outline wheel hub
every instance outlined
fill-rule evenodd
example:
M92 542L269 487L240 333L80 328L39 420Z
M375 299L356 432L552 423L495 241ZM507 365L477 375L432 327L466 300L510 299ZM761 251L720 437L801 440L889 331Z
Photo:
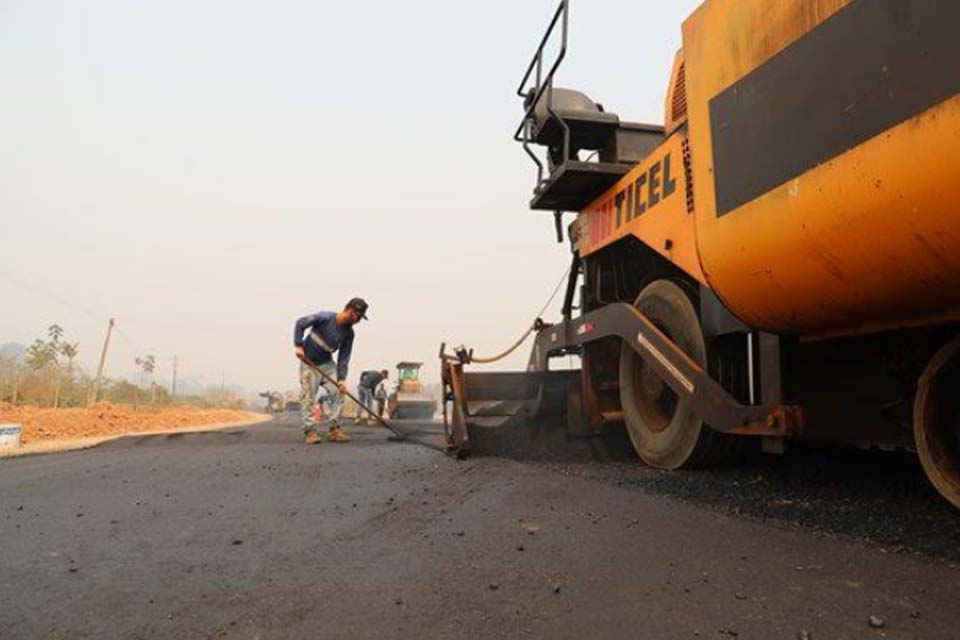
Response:
M641 402L639 408L649 429L655 433L661 433L668 428L678 407L678 397L664 382L649 364L638 358L636 374L636 381L640 391L639 398Z
M663 393L664 383L660 377L655 373L652 367L645 363L641 365L640 381L644 395L652 399L656 399Z

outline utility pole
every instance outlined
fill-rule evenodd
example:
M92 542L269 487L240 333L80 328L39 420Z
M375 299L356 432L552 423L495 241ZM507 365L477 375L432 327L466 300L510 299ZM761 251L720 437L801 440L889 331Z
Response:
M115 325L115 318L110 318L103 346L95 380L94 381L87 401L88 406L96 402L99 398L101 387L102 378L110 340L113 329Z
M177 377L178 357L174 355L173 360L172 376L171 395L171 402L175 402Z

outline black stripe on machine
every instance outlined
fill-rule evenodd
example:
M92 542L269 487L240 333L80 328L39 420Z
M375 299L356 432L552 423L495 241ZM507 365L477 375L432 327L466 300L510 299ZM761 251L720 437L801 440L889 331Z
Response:
M792 179L948 99L960 92L960 0L856 0L709 101L713 145L717 214L721 217Z

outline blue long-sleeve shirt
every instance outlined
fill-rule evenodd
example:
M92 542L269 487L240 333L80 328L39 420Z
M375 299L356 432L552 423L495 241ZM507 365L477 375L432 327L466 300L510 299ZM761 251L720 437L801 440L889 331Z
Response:
M337 361L337 376L339 381L344 381L347 377L354 337L354 332L352 326L342 326L337 323L337 312L320 312L315 314L302 317L296 321L294 335L294 346L303 347L308 360L314 364L321 365L332 361L332 352L338 352Z

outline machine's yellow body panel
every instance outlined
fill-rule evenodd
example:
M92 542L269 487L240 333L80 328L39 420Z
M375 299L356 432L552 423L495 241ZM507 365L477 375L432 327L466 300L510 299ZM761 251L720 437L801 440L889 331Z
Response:
M949 320L957 316L960 297L960 97L937 108L743 206L732 219L698 216L699 247L712 287L746 323L773 331L806 334L856 333Z
M578 221L578 245L581 256L588 256L630 235L634 236L698 280L704 281L697 252L692 202L688 202L688 181L685 169L686 137L680 133L668 139L615 185L580 214Z
M707 281L732 312L752 326L773 332L815 336L856 333L954 319L960 309L960 96L960 61L954 57L957 3L942 0L708 0L683 26L698 256ZM766 125L771 133L766 144L753 140L755 155L744 155L738 144L748 145ZM826 131L837 137L836 143L821 138L807 139L803 132ZM734 108L754 105L756 125ZM810 157L807 166L788 157L792 151ZM832 104L844 92L854 96L847 104Z

